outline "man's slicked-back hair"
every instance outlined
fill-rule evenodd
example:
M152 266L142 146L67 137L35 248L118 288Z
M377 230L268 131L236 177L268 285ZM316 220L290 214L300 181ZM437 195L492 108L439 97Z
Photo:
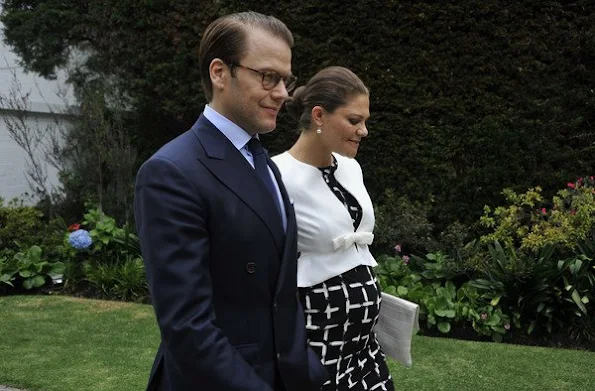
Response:
M208 102L212 101L213 91L209 68L213 59L218 58L227 64L238 64L245 54L247 31L251 29L259 29L285 41L291 49L294 44L294 39L292 34L285 24L277 18L251 11L222 16L210 24L203 33L199 49L199 62L202 86Z

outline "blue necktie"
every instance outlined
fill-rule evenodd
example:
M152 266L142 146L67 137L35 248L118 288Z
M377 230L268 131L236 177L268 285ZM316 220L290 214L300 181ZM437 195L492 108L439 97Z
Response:
M272 196L278 211L279 215L281 214L281 208L280 207L276 189L268 169L267 161L266 156L266 152L258 138L254 137L247 144L249 150L252 154L254 162L255 171L262 180Z

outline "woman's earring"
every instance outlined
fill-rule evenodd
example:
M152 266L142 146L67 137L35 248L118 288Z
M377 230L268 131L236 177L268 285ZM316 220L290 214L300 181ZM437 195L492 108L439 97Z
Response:
M321 134L322 132L322 130L319 126L318 129L316 131L317 134Z

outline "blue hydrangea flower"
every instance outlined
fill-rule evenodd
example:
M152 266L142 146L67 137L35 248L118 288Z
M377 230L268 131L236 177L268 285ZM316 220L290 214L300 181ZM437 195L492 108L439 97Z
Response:
M73 247L80 250L83 249L87 249L93 242L90 236L88 231L83 229L79 229L69 234L68 241Z

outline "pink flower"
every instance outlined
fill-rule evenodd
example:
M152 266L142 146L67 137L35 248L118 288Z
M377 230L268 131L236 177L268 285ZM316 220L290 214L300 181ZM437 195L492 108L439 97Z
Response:
M577 181L579 185L581 185L583 181L583 177L579 177Z
M510 330L511 327L510 324L509 325L508 323L504 325L504 329L506 330Z
M402 250L401 246L399 245L401 244L397 244L394 248L394 250L398 253L400 253Z
M406 266L409 263L410 257L406 255L402 256L403 261Z
M570 182L568 182L567 185L569 188L575 189L576 187L574 183Z
M541 208L541 212L544 216L545 214L546 216L547 212L546 208Z
M488 316L486 313L482 313L481 315L481 319L484 320L485 320L489 317Z

